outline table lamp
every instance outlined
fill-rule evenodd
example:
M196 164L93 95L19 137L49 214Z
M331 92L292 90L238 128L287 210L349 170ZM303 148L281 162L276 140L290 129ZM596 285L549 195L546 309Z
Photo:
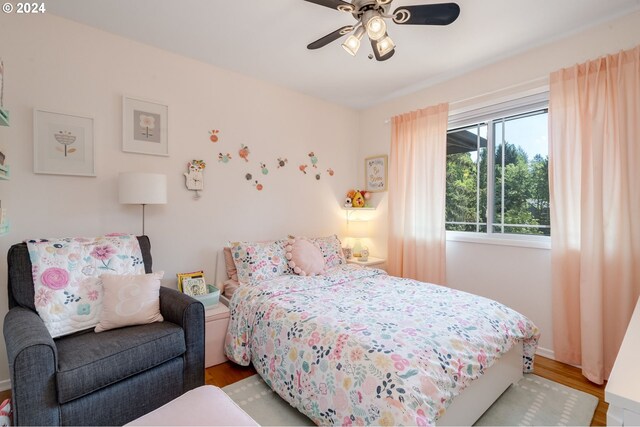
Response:
M124 172L119 174L118 181L119 204L138 204L142 205L142 235L145 235L145 205L150 204L167 204L167 180L166 175L153 173L133 172Z
M353 239L353 256L358 258L361 256L361 252L363 248L361 243L361 239L369 237L369 222L362 220L350 220L347 225L347 231L346 236Z

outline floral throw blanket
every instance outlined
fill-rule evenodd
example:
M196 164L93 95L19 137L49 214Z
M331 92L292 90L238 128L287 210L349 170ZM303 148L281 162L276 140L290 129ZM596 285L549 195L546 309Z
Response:
M94 238L71 238L27 241L32 268L35 296L35 307L53 338L92 328L98 324L102 305L103 290L99 276L103 273L122 274L144 274L144 265L141 251L137 238L133 235L110 234L106 236Z
M242 365L252 363L263 378L278 394L318 424L365 425L433 425L455 396L515 345L524 345L523 371L531 371L539 334L535 325L524 316L495 301L441 286L389 276L380 270L366 269L351 265L339 265L320 277L281 276L252 286L244 286L234 293L230 304L231 318L224 349L231 359Z

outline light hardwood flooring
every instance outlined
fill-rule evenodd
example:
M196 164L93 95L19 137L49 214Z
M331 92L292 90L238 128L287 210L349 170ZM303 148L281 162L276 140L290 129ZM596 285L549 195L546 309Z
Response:
M592 383L582 376L580 369L572 366L536 355L534 373L537 375L595 396L599 399L599 403L591 423L592 426L606 426L606 412L608 408L608 404L604 402L604 386L599 386ZM214 385L219 387L223 387L253 375L257 372L250 366L245 368L229 362L205 369L205 380L206 384ZM11 396L10 391L0 392L0 402Z

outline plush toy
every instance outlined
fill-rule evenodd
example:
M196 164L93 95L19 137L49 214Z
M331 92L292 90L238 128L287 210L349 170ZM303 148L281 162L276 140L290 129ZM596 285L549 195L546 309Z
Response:
M349 208L351 208L353 206L352 203L352 199L348 196L345 198L344 207Z
M365 203L365 199L360 191L356 191L354 196L352 202L353 207L360 208L364 207Z

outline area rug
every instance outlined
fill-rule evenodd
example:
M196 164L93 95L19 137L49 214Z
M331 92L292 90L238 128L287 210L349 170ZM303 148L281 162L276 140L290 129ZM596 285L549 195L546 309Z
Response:
M475 424L479 426L516 426L520 425L531 426L589 426L598 402L596 397L576 390L532 374L527 374L520 382L509 387ZM313 426L313 422L290 405L269 388L258 374L222 388L235 402L261 425L266 426Z

